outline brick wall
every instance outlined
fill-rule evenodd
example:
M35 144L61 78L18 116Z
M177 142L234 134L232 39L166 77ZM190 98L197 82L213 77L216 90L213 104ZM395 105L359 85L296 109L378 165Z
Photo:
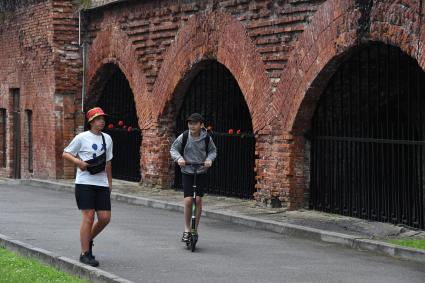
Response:
M420 39L423 35L421 1L347 1L339 0L317 1L235 1L188 1L184 3L163 0L139 2L133 1L105 7L86 13L86 40L90 43L88 81L99 80L98 71L105 62L112 62L124 69L135 94L140 126L144 131L144 140L142 146L142 174L146 182L154 184L169 184L172 177L172 166L168 154L168 148L173 139L174 121L187 83L200 61L213 58L227 67L238 82L251 113L256 139L256 157L257 191L254 196L261 203L271 205L271 198L287 203L292 209L306 204L309 152L304 135L314 111L315 105L326 83L351 48L370 40L378 40L399 46L415 58L423 53ZM135 82L131 74L138 74Z
M144 131L141 162L143 181L152 184L170 185L172 179L173 167L168 154L169 147L174 138L173 133L174 121L184 93L181 82L194 75L192 71L199 62L206 59L215 59L227 67L235 77L245 97L252 116L257 145L256 150L257 197L267 203L271 193L282 201L289 200L289 190L282 190L284 181L281 176L290 147L282 135L279 114L276 108L270 107L276 88L297 38L305 28L317 9L323 1L273 1L191 1L185 4L174 1L147 1L141 4L134 1L127 1L125 5L116 5L87 12L85 18L86 38L91 46L89 51L88 82L99 80L98 74L101 66L107 62L115 62L126 73L133 74L141 71L142 78L137 81L144 86L136 87L131 77L127 76L134 93L141 127ZM87 92L95 92L100 89L93 85ZM150 111L145 111L148 104ZM133 89L140 89L139 93Z
M71 1L52 0L51 4L52 14L52 43L54 66L53 64L55 93L54 97L55 131L55 135L56 149L55 154L57 162L56 169L56 176L61 177L69 177L74 176L75 166L67 162L64 162L62 158L63 148L67 146L78 130L78 126L82 126L81 115L81 109L80 102L76 98L81 95L82 71L81 53L78 41L79 37L78 14L76 5Z
M50 4L45 1L31 1L27 3L20 2L22 6L9 6L9 10L3 11L2 23L0 25L0 79L0 108L7 108L7 129L6 133L7 145L7 169L0 169L0 175L5 176L11 176L13 165L13 122L11 93L12 89L19 89L20 94L21 136L21 152L22 158L21 165L22 177L29 177L27 147L25 140L25 110L32 110L34 114L34 144L43 145L36 147L34 161L35 173L41 177L55 177L56 162L54 156L55 148L53 127L54 121L52 99L54 88L53 81L52 58L51 53L52 49L48 32L52 26L50 14Z
M349 55L351 50L360 44L370 41L379 41L399 47L405 52L417 60L420 66L425 69L423 37L425 29L424 22L424 7L422 1L359 1L327 0L318 10L309 25L297 41L295 49L282 76L282 81L278 84L276 95L272 103L281 111L283 122L283 131L291 134L295 144L289 164L289 170L294 173L284 177L292 181L289 187L297 208L305 202L301 196L308 193L309 163L305 157L308 152L308 147L303 136L310 126L310 120L314 113L315 107L328 81L337 70L340 63Z
M78 36L78 28L75 13L75 9L69 1L48 1L22 0L3 7L0 28L0 94L0 108L7 108L7 165L5 169L0 168L0 175L11 177L13 172L13 122L11 89L19 89L21 99L20 104L21 167L22 177L54 178L63 176L63 167L61 154L64 146L74 134L74 107L63 107L63 96L74 96L81 89L80 82L81 70L77 40ZM31 110L33 114L33 165L34 169L32 174L28 169L28 130L26 110ZM74 101L73 97L69 100L64 100L73 105ZM65 123L70 117L72 122Z
M101 92L107 73L106 63L116 64L126 76L134 95L139 124L144 136L142 145L141 168L144 182L154 185L169 186L173 177L173 165L167 152L174 137L175 118L188 83L203 60L216 60L230 70L240 87L249 108L256 137L256 165L257 191L253 196L262 204L270 205L276 200L288 204L291 209L305 204L308 193L309 150L303 133L307 130L317 102L327 82L353 47L368 41L379 41L398 46L425 67L423 1L415 0L374 1L346 0L276 0L110 1L92 1L96 8L83 12L83 40L88 43L87 58L87 106L94 105ZM40 177L71 177L75 171L72 165L62 163L61 152L76 132L81 131L83 122L81 87L82 73L76 9L69 1L28 1L27 9L19 8L0 17L3 22L0 28L0 108L7 108L8 129L12 127L10 89L19 88L22 95L21 110L30 109L34 112L34 175ZM13 163L12 131L8 130L6 134L8 149L7 169L0 169L0 174L10 176Z

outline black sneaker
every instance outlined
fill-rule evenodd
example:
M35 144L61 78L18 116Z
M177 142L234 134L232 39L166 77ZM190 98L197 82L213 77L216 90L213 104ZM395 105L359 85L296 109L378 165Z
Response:
M191 233L189 232L184 232L181 240L183 242L188 242L190 241Z
M80 255L80 257L79 261L82 263L95 267L99 266L99 262L92 257L88 252L85 253Z
M89 245L89 249L88 253L94 260L95 258L95 257L92 252L92 247L93 249L94 244L93 240L91 240Z

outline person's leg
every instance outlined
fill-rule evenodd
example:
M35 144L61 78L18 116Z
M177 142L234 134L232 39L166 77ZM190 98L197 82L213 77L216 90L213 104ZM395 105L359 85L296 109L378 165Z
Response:
M97 222L93 226L91 232L92 240L109 224L111 217L111 208L110 193L109 188L100 186L94 186L96 194L95 208L97 215Z
M197 196L196 199L196 229L198 229L198 225L199 225L202 212L202 198L201 196Z
M193 176L191 175L186 174L182 174L182 181L184 193L184 217L185 223L184 232L190 232L191 222L192 205L193 185Z
M191 223L192 205L192 197L185 197L184 200L184 213L185 223L185 227L184 231L186 232L190 232L191 230Z
M90 185L76 184L75 189L75 196L78 208L81 210L82 216L82 221L80 227L80 236L81 250L82 254L89 251L89 245L91 238L91 232L94 220L95 210L95 193Z
M86 210L82 210L82 221L80 227L80 234L81 250L81 254L83 254L89 251L89 245L91 238L91 234L94 220L95 210L93 209L88 209Z
M96 212L97 216L97 221L93 226L91 232L91 240L92 240L109 224L111 217L111 211L106 211L108 210L104 211L98 211Z
M200 222L202 211L202 199L204 195L204 191L206 187L207 183L207 175L205 174L200 174L198 175L197 176L197 188L196 207L196 213L195 211L196 219L196 229L198 229L198 226Z

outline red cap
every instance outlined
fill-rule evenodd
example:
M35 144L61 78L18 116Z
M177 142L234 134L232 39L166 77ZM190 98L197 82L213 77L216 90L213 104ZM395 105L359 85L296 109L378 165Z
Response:
M96 118L100 116L106 116L106 115L103 110L99 107L96 107L91 109L87 112L86 116L88 123L89 123Z

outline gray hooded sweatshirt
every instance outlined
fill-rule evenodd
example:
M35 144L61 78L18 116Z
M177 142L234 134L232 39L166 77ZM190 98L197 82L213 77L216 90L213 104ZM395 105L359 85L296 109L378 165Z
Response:
M201 163L207 160L214 161L217 155L217 150L212 138L208 135L206 130L202 129L199 137L195 138L189 133L185 149L184 150L184 158L180 153L182 148L183 138L183 133L173 142L170 152L172 157L175 162L183 158L187 162ZM194 174L194 170L193 166L185 166L181 168L181 172L187 174ZM210 139L208 151L205 148L205 141L206 137ZM202 167L197 172L201 174L206 172L208 168Z

